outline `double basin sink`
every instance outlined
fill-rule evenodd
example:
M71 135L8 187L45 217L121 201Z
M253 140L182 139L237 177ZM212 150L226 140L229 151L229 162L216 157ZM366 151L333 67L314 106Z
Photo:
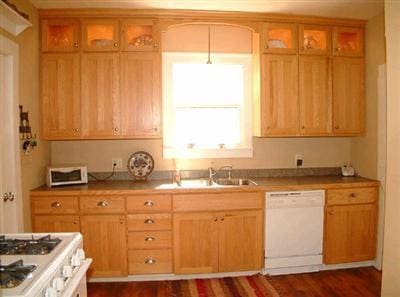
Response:
M220 178L218 179L205 179L185 180L181 180L180 184L178 184L178 187L185 188L194 188L213 187L234 186L257 186L257 183L249 179L235 178Z

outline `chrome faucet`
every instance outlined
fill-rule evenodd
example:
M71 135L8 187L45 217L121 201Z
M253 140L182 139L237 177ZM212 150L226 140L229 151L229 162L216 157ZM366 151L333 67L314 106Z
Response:
M233 166L231 165L225 165L220 168L221 169L216 170L212 167L210 167L208 168L209 174L209 179L212 180L214 176L220 172L222 170L228 170L228 179L231 179L232 172Z

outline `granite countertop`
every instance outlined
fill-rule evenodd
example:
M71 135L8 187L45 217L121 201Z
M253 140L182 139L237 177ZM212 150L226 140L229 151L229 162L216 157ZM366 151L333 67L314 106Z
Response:
M96 194L143 194L166 193L199 192L242 191L246 192L255 191L277 191L323 189L355 187L378 186L379 181L369 179L361 177L323 176L298 176L294 177L279 177L253 178L251 179L259 185L255 186L224 186L202 187L178 187L169 180L130 181L125 180L121 181L91 182L85 185L68 186L56 187L50 188L44 185L31 191L31 195L37 196L46 195L44 196L55 195L81 195L85 193Z

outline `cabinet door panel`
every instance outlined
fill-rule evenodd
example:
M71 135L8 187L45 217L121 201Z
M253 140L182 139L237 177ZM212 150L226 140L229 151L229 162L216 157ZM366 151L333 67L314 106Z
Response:
M300 110L300 133L303 135L327 135L331 133L332 127L332 107L330 59L323 57L309 57L301 56L299 66Z
M324 258L324 263L329 264L352 262L371 260L375 258L376 250L376 228L377 208L375 204L367 204L363 205L331 206L326 208L325 231Z
M82 105L83 133L86 138L115 138L119 136L120 132L120 113L119 90L119 58L118 54L82 54Z
M79 51L79 27L80 29L78 20L60 19L53 19L49 20L42 20L41 27L42 48L41 48L43 52L66 52Z
M309 25L299 25L299 45L300 51L299 49L300 54L317 55L331 55L331 29L329 26Z
M294 55L263 55L261 69L262 89L261 98L262 136L289 136L298 134L299 122L298 80L298 58Z
M41 92L42 102L43 124L44 139L73 139L80 138L80 101L79 62L79 54L43 54L41 64Z
M364 59L346 58L334 58L333 63L333 129L335 134L340 135L349 135L360 134L364 132L365 108L364 63Z
M36 215L33 219L33 231L36 232L80 232L80 225L79 216L75 215Z
M263 26L262 38L263 48L264 53L276 53L293 54L297 53L297 24L272 23L264 23Z
M130 138L131 137L141 137L145 138L156 137L160 137L161 115L160 75L161 71L160 62L160 54L156 52L154 53L129 53L121 55L121 84L122 137Z
M217 215L212 213L190 213L188 214L175 214L174 217L174 272L177 274L204 273L218 272L218 224Z
M219 229L219 272L254 270L261 269L263 256L262 247L262 221L263 223L262 214L263 213L260 209L259 211L244 211L228 212L224 214L220 220Z
M333 47L334 49L333 54L337 56L364 56L364 32L362 28L348 27L333 27Z
M127 258L126 235L126 230L125 215L84 215L81 219L81 227L84 243L84 247L88 257L92 258L93 262L89 270L90 276L100 277L123 276L127 275Z
M82 20L83 34L83 46L84 51L119 51L119 21L111 19L95 19L91 20Z

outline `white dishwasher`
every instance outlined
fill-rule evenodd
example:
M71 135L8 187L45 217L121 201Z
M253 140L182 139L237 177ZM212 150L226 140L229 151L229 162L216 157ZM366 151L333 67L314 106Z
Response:
M273 275L306 272L319 271L322 263L323 224L325 192L322 190L315 190L311 191L287 192L266 192L265 247L265 268L264 273Z

